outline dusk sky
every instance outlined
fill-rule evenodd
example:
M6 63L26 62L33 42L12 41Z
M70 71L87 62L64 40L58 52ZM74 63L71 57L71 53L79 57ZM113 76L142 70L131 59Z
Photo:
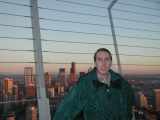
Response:
M69 72L71 62L73 61L77 63L77 71L87 71L90 66L94 67L93 60L93 54L98 48L103 47L110 49L113 55L113 69L117 70L115 53L109 20L107 8L111 0L81 0L77 1L73 0L38 0L41 33L43 57L43 61L48 64L44 64L45 71L53 72L57 72L60 67L65 67ZM139 74L160 74L160 1L156 0L118 0L112 10L112 12L115 28L116 35L122 68L122 73ZM27 66L35 66L29 62L34 62L34 60L32 34L30 12L30 0L0 0L0 73L23 73L24 67ZM25 50L23 51L12 51L14 50ZM11 63L13 62L21 62L19 63Z

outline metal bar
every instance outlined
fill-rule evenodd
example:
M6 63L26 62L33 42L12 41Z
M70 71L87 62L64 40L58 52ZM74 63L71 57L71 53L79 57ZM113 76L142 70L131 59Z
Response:
M111 10L114 5L118 0L113 0L110 4L108 8L109 19L111 28L112 35L115 49L116 56L117 58L118 72L121 73L122 73L121 65L120 64L120 60L118 48L116 37L115 33L114 24L113 22Z
M37 91L38 108L39 115L37 116L39 116L39 120L50 120L51 118L50 116L49 101L46 97L46 92L44 78L44 73L43 60L41 44L40 27L39 19L38 6L37 0L32 0L30 1L31 3L31 14L32 28L33 40L33 44L35 52L34 51L35 55L34 53L35 59L35 64L36 62L35 66L36 70L37 77L36 75Z

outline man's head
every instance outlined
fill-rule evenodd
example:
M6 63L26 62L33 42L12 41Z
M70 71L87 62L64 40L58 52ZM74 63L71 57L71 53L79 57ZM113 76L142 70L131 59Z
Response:
M100 48L95 52L94 57L94 59L95 65L97 69L97 72L100 74L106 74L111 67L112 63L112 57L111 53L108 49L104 48Z

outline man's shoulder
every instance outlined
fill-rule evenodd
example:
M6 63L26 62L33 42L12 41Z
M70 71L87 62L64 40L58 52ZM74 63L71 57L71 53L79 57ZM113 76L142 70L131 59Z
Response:
M124 78L124 76L119 73L116 72L111 70L110 72L111 72L113 79L116 79L121 81L122 85L122 86L127 87L131 87L131 86L128 81Z
M96 75L94 71L91 71L83 75L79 78L79 81L87 81L85 80L90 81L96 79Z

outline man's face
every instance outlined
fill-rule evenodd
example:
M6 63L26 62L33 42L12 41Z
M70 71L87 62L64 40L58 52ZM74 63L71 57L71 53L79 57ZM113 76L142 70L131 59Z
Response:
M110 55L106 52L105 51L101 51L96 54L96 59L95 63L97 70L98 73L102 75L105 75L107 73L111 66L112 62Z

